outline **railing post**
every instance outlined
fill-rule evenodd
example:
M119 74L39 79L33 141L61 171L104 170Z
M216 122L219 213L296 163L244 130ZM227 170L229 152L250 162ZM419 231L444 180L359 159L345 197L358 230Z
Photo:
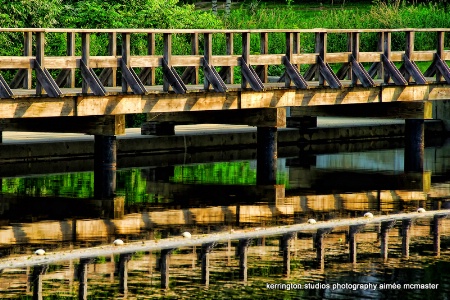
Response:
M249 239L241 239L240 238L238 247L239 259L239 279L244 282L247 282L248 260L248 248L250 244L251 240Z
M24 56L32 56L32 32L24 32ZM26 70L26 74L23 80L23 88L26 89L31 89L32 87L32 70L33 69L29 68Z
M293 33L291 32L287 32L285 33L286 45L286 58L291 62L292 62L293 50L294 45L293 42ZM290 87L291 83L291 79L286 73L285 75L285 87Z
M43 32L36 32L36 60L40 65L44 70L44 57L45 33ZM36 84L36 95L41 96L43 91L43 87L41 83L37 79Z
M358 32L354 32L352 33L351 34L351 51L353 56L358 63L359 61L360 41L360 33ZM356 86L358 81L358 80L357 76L353 76L353 72L351 72L351 81L353 86Z
M77 271L78 273L79 284L78 299L81 300L85 300L87 299L88 279L87 280L88 272L88 265L93 262L91 258L82 258L79 263Z
M67 44L66 55L69 56L74 57L75 55L75 33L73 32L68 32L67 35ZM75 69L71 68L68 75L66 79L65 86L69 88L74 88L75 86Z
M191 36L191 54L194 55L199 55L199 44L198 33L192 33ZM197 66L194 67L193 80L191 80L192 83L197 85L199 82L199 67Z
M268 33L266 32L264 32L260 34L260 53L263 54L268 54ZM268 81L268 66L266 65L262 65L261 68L259 75L262 82L265 83Z
M283 235L281 239L281 250L283 258L283 276L285 277L289 277L290 275L290 261L291 257L290 252L290 248L292 241L297 233L293 232L295 233L288 233Z
M226 54L229 55L233 55L234 49L233 33L226 33ZM232 66L228 68L226 75L225 83L229 84L233 84L234 80L234 67Z
M211 63L212 53L212 34L210 33L204 33L204 57L203 59L209 64ZM210 83L206 76L204 76L204 88L205 90L209 90L210 86Z
M149 33L147 36L147 54L153 56L155 55L155 47L156 49L155 42L155 34L153 33ZM153 68L150 68L150 72L146 82L146 84L151 85L155 85L155 68L151 67Z
M442 59L443 59L444 49L444 32L440 31L438 31L437 34L437 43L436 54ZM442 80L442 75L438 68L436 68L436 81L439 82Z
M172 46L172 34L168 33L164 33L163 36L163 45L164 43L163 52L163 59L165 59L169 67L171 66ZM170 87L170 83L166 77L164 77L163 86L163 91L165 92L169 91Z
M116 57L117 55L117 34L116 32L112 32L108 34L108 55ZM107 81L108 86L115 87L117 84L117 67L112 67L111 70L111 74L108 79L108 83Z
M326 59L325 59L327 51L327 33L325 32L318 32L315 37L316 41L315 46L315 53L318 53L319 57L326 63ZM325 81L324 78L320 73L320 68L317 68L316 73L316 80L318 77L319 85L323 86Z
M210 265L210 254L215 244L216 243L206 243L202 245L201 254L201 283L205 285L205 286L209 286L209 282L210 270L209 271Z
M88 33L82 33L82 55L81 59L89 69L90 49L90 34ZM88 82L84 77L82 80L82 93L84 94L88 93L90 89L89 86Z
M132 67L130 65L130 33L122 33L122 60L124 64L128 67ZM122 92L125 93L131 91L131 89L124 77L123 74L121 79L122 87Z
M165 249L161 250L160 264L161 280L161 288L164 289L168 289L169 287L169 272L170 258L171 254L174 249Z
M407 31L406 34L406 41L405 52L405 56L412 61L412 55L414 51L414 40L415 32L411 31ZM405 80L408 82L410 82L411 76L409 73L410 72L405 72Z
M383 43L384 47L383 48L383 52L387 59L390 60L391 54L391 32L383 32L384 37L383 38ZM384 70L384 79L383 77L384 84L388 84L390 80L390 76L389 74L383 66Z
M246 32L242 33L242 59L247 63L249 62L250 50L250 34L249 32ZM245 89L249 87L249 84L245 78L243 73L242 71L241 88L244 89Z
M380 52L384 53L384 43L385 37L383 32L379 32L378 35L377 51ZM384 71L383 62L381 61L377 70L377 75L378 79L383 79L384 81L384 76L385 72Z

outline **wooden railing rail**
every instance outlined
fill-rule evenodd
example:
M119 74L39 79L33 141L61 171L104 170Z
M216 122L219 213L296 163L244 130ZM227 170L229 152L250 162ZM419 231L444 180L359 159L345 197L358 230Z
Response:
M204 78L203 89L223 93L235 82L234 71L237 66L240 70L241 76L240 85L241 89L265 90L269 81L268 67L272 65L284 68L284 73L279 80L288 88L306 89L313 85L326 86L338 89L342 87L342 81L348 79L350 85L369 87L379 84L393 84L402 86L410 84L426 84L431 81L450 83L450 69L445 60L450 60L450 50L445 50L445 36L450 30L446 28L420 29L415 28L395 29L306 29L214 30L201 29L195 30L127 29L70 29L48 28L0 28L0 35L23 33L23 55L9 56L0 56L0 70L19 70L6 81L0 74L0 98L11 98L15 96L15 89L36 89L35 95L58 97L65 95L61 88L80 88L82 94L91 93L102 96L108 93L106 87L114 87L120 83L123 93L145 94L150 92L147 86L162 85L161 92L187 93L189 84L198 85L201 73ZM49 35L66 34L66 50L63 56L48 56L46 49ZM435 49L415 51L416 33L431 35L435 42ZM285 53L270 53L269 49L272 35L285 35ZM339 52L329 52L329 36L335 34L346 39L347 48ZM361 34L377 35L376 49L361 52ZM91 36L106 35L109 42L94 51L103 55L92 55ZM132 39L141 37L145 40L145 55L134 55L137 50L132 48ZM305 35L314 36L315 49L302 49L302 39ZM404 50L392 49L393 34L404 39ZM431 66L423 73L415 62L429 62ZM239 54L235 52L237 34L241 37ZM223 49L218 49L214 42L215 37L220 37ZM177 52L186 52L182 54L174 53L174 37L177 37ZM258 48L252 40L255 35L259 38Z

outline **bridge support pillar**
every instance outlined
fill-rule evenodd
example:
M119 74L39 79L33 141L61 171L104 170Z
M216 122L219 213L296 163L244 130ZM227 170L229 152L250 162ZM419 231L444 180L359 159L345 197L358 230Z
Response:
M351 263L356 263L357 259L357 247L356 234L360 232L361 232L364 227L364 225L351 225L349 228L349 236L348 240L349 244L349 259Z
M423 172L424 144L424 119L405 119L405 141L404 168L405 172Z
M287 233L289 234L284 234L281 238L280 242L280 246L283 258L283 276L288 278L290 275L290 246L296 234L297 233Z
M171 254L174 249L165 249L161 250L160 266L161 278L161 288L164 289L168 289L169 287L169 272L170 258Z
M92 258L81 258L78 267L78 274L79 284L78 299L81 300L85 300L87 299L88 279L87 281L88 269L88 264L92 262Z
M117 150L116 136L95 135L94 150L94 196L98 199L109 199L114 196L116 187L116 172Z
M251 240L249 239L243 239L239 240L238 250L239 258L239 279L244 282L247 282L248 264L248 248L250 244Z
M48 268L48 265L39 265L34 267L33 266L33 271L30 278L33 294L33 300L41 300L43 299L42 290L42 282L43 276Z
M131 258L132 254L130 253L126 253L124 254L120 254L119 259L119 292L123 294L127 294L128 290L127 282L128 278L128 263Z
M409 249L411 229L412 224L412 220L410 219L404 219L406 220L402 220L402 256L405 258L409 258Z
M317 261L317 268L324 271L325 257L324 236L331 232L333 228L320 228L322 229L318 229L314 238L314 245L316 249Z
M257 127L257 184L276 184L277 160L277 127Z
M205 286L209 286L209 282L210 272L209 273L210 265L210 254L214 245L214 243L207 243L202 245L201 256L201 283L205 285Z
M392 221L387 221L381 222L381 234L380 232L381 238L381 243L380 245L381 255L385 262L388 258L388 237L389 231L395 224L395 220L390 220Z
M433 219L432 227L433 235L433 241L434 255L438 257L440 256L441 241L440 238L442 219L446 217L446 215L435 215Z

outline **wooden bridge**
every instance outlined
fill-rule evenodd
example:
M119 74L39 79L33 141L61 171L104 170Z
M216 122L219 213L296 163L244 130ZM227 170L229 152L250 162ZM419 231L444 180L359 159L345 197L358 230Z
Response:
M444 37L450 29L394 29L336 30L322 29L300 30L171 30L139 29L20 29L2 28L0 33L12 40L23 34L24 39L23 56L0 56L0 69L19 70L9 84L2 77L0 81L0 118L10 119L21 118L117 115L140 113L169 113L185 111L224 110L259 108L276 108L324 105L449 99L450 69L445 61L450 59L450 51L444 49ZM66 56L46 56L49 37L65 36L67 43ZM436 40L436 48L428 51L414 51L415 33L429 35ZM336 36L347 39L347 48L345 52L331 53L327 51L327 36ZM285 35L286 53L269 53L271 35ZM377 48L370 52L360 52L360 35L369 35L377 39ZM106 55L91 55L91 37L95 36L97 40L107 35L109 44L95 51ZM282 66L285 74L275 83L269 83L269 66ZM300 41L305 36L315 36L315 48L313 53L304 53ZM146 55L133 55L131 40L146 41ZM405 48L401 51L391 51L392 34L404 38ZM174 55L172 49L174 38L180 46L190 49L190 53ZM423 74L415 62L430 62L431 64ZM225 49L217 49L212 41L225 39ZM253 50L251 40L254 35L259 39L259 47ZM240 53L235 53L234 41L239 40ZM240 82L235 81L234 74L239 69L241 76ZM303 75L298 67L307 65L307 70ZM200 73L204 75L203 84L199 83ZM339 69L333 67L339 64Z
M174 134L174 125L207 123L258 126L258 159L264 169L272 169L276 157L276 136L278 127L315 127L318 116L340 115L366 117L391 117L418 121L410 122L407 132L413 160L418 161L423 150L423 120L433 118L450 120L447 99L450 99L450 69L446 62L450 57L450 50L445 50L445 38L450 29L387 29L343 30L339 29L279 30L166 30L144 29L32 29L2 28L0 34L9 41L23 40L23 52L15 56L0 56L0 68L9 71L10 82L0 75L0 131L78 132L96 135L97 161L116 166L115 135L125 134L125 114L147 113L149 122L143 125L143 132L153 134ZM434 49L415 51L415 35L433 38L436 45ZM285 44L285 53L270 53L270 41L281 36ZM346 45L341 52L333 53L327 52L328 38L336 43L346 38ZM65 56L46 56L49 47L60 47L62 38L67 44ZM361 36L374 40L375 48L368 52L360 51ZM271 65L282 69L284 73L272 82L268 73ZM392 36L404 40L404 50L391 49ZM314 49L303 49L300 42L305 39L314 39ZM416 64L426 62L428 66L423 73ZM272 183L274 172L270 171L265 177ZM420 162L410 168L420 171Z

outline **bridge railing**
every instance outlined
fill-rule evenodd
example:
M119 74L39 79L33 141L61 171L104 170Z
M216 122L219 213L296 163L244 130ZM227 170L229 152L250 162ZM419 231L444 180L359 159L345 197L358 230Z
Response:
M196 86L194 90L212 90L225 93L229 88L251 89L262 92L269 84L269 66L278 66L278 82L285 82L280 87L305 89L316 86L328 86L332 88L340 88L345 84L369 87L381 84L407 85L411 83L426 84L431 81L450 83L450 69L445 61L450 59L450 51L444 48L444 39L450 29L439 28L429 29L319 29L297 30L292 29L232 30L169 30L145 29L32 29L2 28L0 32L0 38L14 40L10 35L23 35L22 55L0 56L0 70L11 70L16 73L6 80L0 76L0 98L10 98L19 93L15 89L37 90L32 94L56 97L69 93L104 95L111 91L142 94L173 91L177 93L187 93L189 84L198 85L203 76L203 88ZM415 34L426 35L436 43L434 49L415 51ZM278 43L285 42L285 53L270 53L271 42ZM361 46L361 35L370 35L371 44L376 45L371 51L367 45ZM46 54L60 48L66 42L64 56L50 56ZM392 48L393 37L405 44L403 49ZM333 48L342 50L338 52L329 52L329 41L340 45ZM314 40L314 49L307 49L303 40ZM424 73L415 62L429 62ZM106 88L121 85L121 90ZM63 86L72 90L62 92Z

